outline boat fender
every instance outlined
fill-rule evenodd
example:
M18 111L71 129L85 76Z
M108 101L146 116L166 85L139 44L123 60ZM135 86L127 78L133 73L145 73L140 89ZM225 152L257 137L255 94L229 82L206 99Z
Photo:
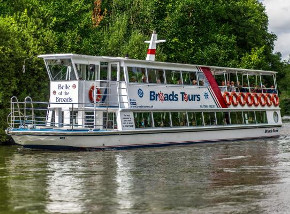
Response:
M239 101L238 96L236 92L232 92L231 94L231 98L233 106L237 106L239 103Z
M241 92L238 96L238 99L241 106L245 106L246 102L246 94Z
M89 98L92 103L94 103L94 87L97 92L96 95L96 102L99 102L101 99L101 93L100 89L96 87L93 85L92 85L89 91Z
M252 94L253 98L253 103L256 107L259 106L260 102L259 101L259 95L256 93L254 93Z
M266 103L268 107L272 106L273 102L271 99L271 96L268 92L266 95L265 93Z
M232 98L229 92L224 92L223 97L224 100L227 106L230 106L232 103Z
M271 100L275 106L279 106L279 98L277 94L272 94L271 96Z
M253 99L253 95L250 93L246 93L246 101L248 106L252 106L254 101Z
M266 104L266 99L267 99L265 95L266 94L261 93L259 96L259 101L260 105L264 107Z

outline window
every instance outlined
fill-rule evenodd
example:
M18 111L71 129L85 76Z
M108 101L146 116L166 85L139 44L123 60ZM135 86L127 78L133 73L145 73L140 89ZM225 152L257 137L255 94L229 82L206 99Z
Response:
M204 115L204 121L205 125L216 125L215 120L215 112L205 112L203 113Z
M157 77L157 84L164 84L164 71L162 70L158 70L156 71Z
M70 59L58 59L56 60L46 60L51 77L51 80L77 80L76 75L73 68L72 63Z
M261 123L267 123L267 116L265 111L256 111L256 119L258 124Z
M191 126L201 126L203 125L203 121L202 114L201 112L189 112L187 113L188 115L188 125Z
M230 112L231 124L243 124L243 116L242 112Z
M208 86L208 83L206 78L204 74L205 73L197 73L198 78L198 82L200 86Z
M154 119L154 123L155 127L169 127L171 126L170 121L170 119L169 112L154 112L153 115Z
M166 83L169 84L182 84L182 80L180 71L165 70L167 71L165 71L166 77Z
M171 114L172 126L187 126L187 116L186 112L172 112Z
M245 123L246 124L255 124L256 123L255 118L255 112L249 111L251 112L243 112Z
M146 69L145 68L133 67L127 67L129 79L129 82L142 83L146 83L147 81L146 73Z
M135 112L134 115L135 123L135 127L138 128L143 128L152 127L152 123L151 112Z
M226 114L223 112L216 112L217 125L225 125L229 124L229 120L227 123Z
M108 72L108 67L107 63L101 63L100 72L100 80L107 80Z
M124 72L124 67L121 67L120 70L120 81L125 81Z
M157 82L156 79L157 79L156 74L156 70L154 69L147 69L148 78L148 82L151 83L156 83Z
M117 64L111 64L111 81L117 81L117 72L118 68Z

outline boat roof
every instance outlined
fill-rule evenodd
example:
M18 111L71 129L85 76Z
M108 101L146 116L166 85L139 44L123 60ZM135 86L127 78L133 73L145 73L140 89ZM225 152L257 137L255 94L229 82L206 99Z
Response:
M166 62L154 61L142 60L132 59L125 57L121 57L99 56L83 55L77 54L68 53L64 54L46 54L37 56L40 58L47 59L69 59L67 58L73 59L98 61L115 62L117 61L122 62L133 64L140 64L154 66L167 66L165 67L171 66L175 68L177 67L190 69L189 68L203 67L207 67L211 69L211 70L214 74L231 73L237 73L253 75L259 74L270 75L272 75L278 73L274 71L260 70L251 69L235 68L224 67L214 66L201 65L193 64L188 64L176 63Z

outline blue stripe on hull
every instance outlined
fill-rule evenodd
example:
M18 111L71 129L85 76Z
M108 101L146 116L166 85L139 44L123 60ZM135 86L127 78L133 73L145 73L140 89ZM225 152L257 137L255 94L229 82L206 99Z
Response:
M195 142L191 141L181 142L173 142L150 144L143 144L145 145L137 144L131 145L117 146L97 147L78 147L68 146L48 145L23 145L24 148L41 150L68 151L94 151L115 150L126 150L140 148L145 148L162 147L178 145L187 145L203 143L210 143L224 141L230 141L251 140L257 139L274 138L278 138L279 136L280 135L274 136L266 137L265 136L259 137L248 138L238 139L229 139L209 140Z

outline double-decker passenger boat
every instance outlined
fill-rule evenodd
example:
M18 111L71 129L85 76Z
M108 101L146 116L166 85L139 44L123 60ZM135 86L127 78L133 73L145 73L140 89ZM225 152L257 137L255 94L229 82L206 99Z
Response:
M11 97L11 112L8 117L9 128L5 131L13 138L16 143L28 148L51 149L119 149L140 147L174 145L231 140L241 140L259 138L278 137L282 125L279 104L276 80L276 72L268 71L172 63L154 61L155 57L156 44L164 40L157 40L157 34L153 33L151 38L146 60L137 60L128 58L69 54L58 54L40 55L44 60L50 80L50 102L35 102L28 96L22 103L15 97Z

